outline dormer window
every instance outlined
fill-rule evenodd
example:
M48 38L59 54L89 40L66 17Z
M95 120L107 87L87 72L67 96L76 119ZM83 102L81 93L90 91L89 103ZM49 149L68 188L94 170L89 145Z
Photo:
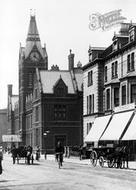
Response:
M130 42L134 41L135 37L135 32L133 28L132 30L130 30L129 36L129 40Z
M113 51L116 51L118 47L118 43L116 39L113 43Z
M66 95L68 92L68 88L64 82L61 77L60 78L57 82L54 87L54 91L53 89L55 95L60 97L65 96L66 96Z

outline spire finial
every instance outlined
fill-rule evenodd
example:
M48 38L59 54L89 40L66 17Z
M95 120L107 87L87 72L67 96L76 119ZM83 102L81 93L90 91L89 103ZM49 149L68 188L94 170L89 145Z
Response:
M35 8L34 10L32 9L30 9L30 17L35 16L36 12Z
M69 49L71 55L72 51L70 48L70 51Z

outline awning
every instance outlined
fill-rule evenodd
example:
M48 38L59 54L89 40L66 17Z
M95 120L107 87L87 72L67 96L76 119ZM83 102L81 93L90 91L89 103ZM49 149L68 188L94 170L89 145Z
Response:
M127 130L122 139L123 140L136 140L136 114L135 114Z
M87 142L91 142L98 141L107 125L111 117L111 115L106 115L108 116L97 117L94 121L94 125L93 123L92 127L89 132L87 136L86 136L84 141Z
M115 113L113 116L113 117L110 122L109 125L104 133L100 139L101 140L119 140L123 132L131 117L133 113L133 111L127 111L125 112L119 113Z

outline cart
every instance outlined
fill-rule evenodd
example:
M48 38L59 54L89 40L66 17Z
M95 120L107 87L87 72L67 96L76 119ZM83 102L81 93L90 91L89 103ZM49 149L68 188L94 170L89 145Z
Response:
M110 168L114 167L119 168L125 168L125 164L126 164L126 168L128 168L128 154L126 148L126 146L120 146L116 147L102 147L92 148L90 151L90 160L91 164L95 167L99 161L99 165L102 167L104 167L104 164L107 163L107 166Z

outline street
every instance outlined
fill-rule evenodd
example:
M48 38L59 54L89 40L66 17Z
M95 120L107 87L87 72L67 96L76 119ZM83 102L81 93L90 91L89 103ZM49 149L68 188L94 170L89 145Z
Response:
M57 163L53 160L46 159L48 160L41 159L38 163L38 161L34 161L34 165L28 165L23 162L25 161L21 159L20 164L12 164L12 160L11 155L4 155L3 166L4 171L2 175L0 175L0 190L95 190L110 190L114 189L119 190L132 190L136 189L136 170L117 169L113 168L110 169L106 167L102 168L98 166L94 168L90 165L85 165L77 163L68 162L64 159L63 167L59 170Z

